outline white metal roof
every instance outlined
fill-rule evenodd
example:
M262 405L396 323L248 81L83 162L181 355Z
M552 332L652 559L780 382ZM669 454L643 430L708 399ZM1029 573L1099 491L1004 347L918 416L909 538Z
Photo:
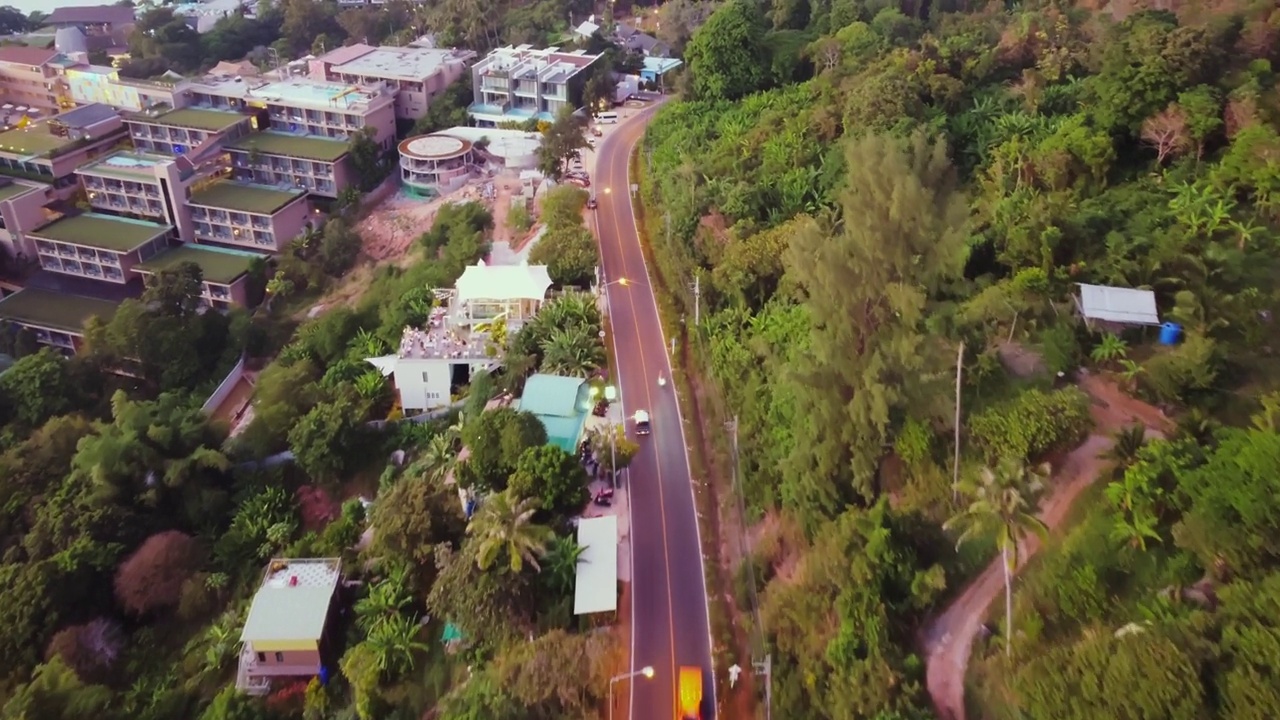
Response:
M1081 310L1084 316L1089 319L1128 324L1149 325L1156 325L1160 324L1154 291L1115 287L1080 284L1080 294Z
M594 518L584 518L578 521L577 542L584 549L577 567L574 606L575 615L615 611L618 603L618 528L616 515Z
M508 301L513 300L543 300L552 282L546 265L487 265L482 261L475 265L468 267L456 283L458 302L465 303L477 300Z

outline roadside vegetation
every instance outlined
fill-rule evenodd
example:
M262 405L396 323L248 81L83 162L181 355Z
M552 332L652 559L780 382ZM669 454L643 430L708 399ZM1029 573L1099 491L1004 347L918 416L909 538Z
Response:
M1280 151L1275 5L1245 3L1236 10L1106 13L1054 1L1008 9L935 5L925 18L893 3L732 1L721 6L687 43L684 98L658 112L639 151L646 226L659 274L684 319L703 431L717 444L721 423L737 418L743 517L727 497L720 527L751 539L754 552L736 570L735 597L748 643L732 656L773 654L773 714L782 718L932 718L918 633L989 560L1014 559L1040 528L1035 511L1070 479L1059 474L1066 454L1093 430L1092 400L1072 385L1080 367L1167 411L1182 429L1139 450L1141 429L1115 440L1096 498L1085 501L1078 525L1037 560L993 607L973 675L972 717L1269 717L1277 714L1275 629L1265 610L1276 580L1276 433L1270 408L1279 377L1273 355L1278 183L1272 160ZM1154 329L1087 328L1072 301L1078 282L1148 289L1184 334L1176 345L1159 345ZM701 323L694 325L694 280L699 280Z

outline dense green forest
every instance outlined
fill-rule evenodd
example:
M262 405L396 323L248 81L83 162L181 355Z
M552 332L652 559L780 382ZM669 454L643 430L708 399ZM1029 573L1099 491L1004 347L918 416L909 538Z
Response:
M689 328L691 379L709 387L702 428L737 417L745 518L721 526L755 539L754 557L735 582L737 608L773 656L774 717L932 718L918 632L990 558L1016 555L1018 535L1042 531L1034 509L1065 480L1052 472L1093 428L1091 397L1072 386L1080 368L1166 411L1177 427L1144 446L1141 428L1120 432L1106 458L1110 471L1079 504L1073 529L1032 562L1015 596L1012 633L998 602L971 672L970 717L1075 718L1125 717L1262 718L1280 714L1280 630L1274 618L1280 570L1280 439L1276 427L1275 290L1280 189L1279 13L1272 2L1176 3L1165 13L1113 2L1106 11L1068 2L898 4L873 0L734 0L721 6L685 47L684 97L659 111L639 150L647 231L658 270L673 299L672 322ZM1181 343L1160 346L1152 329L1087 328L1072 302L1077 282L1154 290L1163 319L1182 325ZM692 327L694 278L700 279L701 323ZM1033 358L1029 372L1010 358ZM957 354L962 364L957 413Z

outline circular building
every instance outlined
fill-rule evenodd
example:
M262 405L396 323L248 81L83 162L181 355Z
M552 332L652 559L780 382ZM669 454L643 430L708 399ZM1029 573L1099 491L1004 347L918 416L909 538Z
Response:
M407 138L398 145L402 183L409 192L418 196L431 197L450 192L465 184L476 168L471 141L440 133Z

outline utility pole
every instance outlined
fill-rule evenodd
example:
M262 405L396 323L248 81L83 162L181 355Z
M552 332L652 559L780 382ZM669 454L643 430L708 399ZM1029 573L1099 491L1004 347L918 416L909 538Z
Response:
M695 301L695 327L698 327L700 323L700 273L695 273L695 280L693 288L693 292Z
M765 709L765 716L766 720L771 720L771 681L772 677L771 672L772 667L771 658L771 654L765 654L764 658L762 662L753 662L753 666L757 674L762 675L764 679Z
M958 487L960 460L960 434L961 412L961 392L962 366L964 354L964 344L962 340L959 345L956 369L955 396L954 448L953 471L953 502L958 502Z

